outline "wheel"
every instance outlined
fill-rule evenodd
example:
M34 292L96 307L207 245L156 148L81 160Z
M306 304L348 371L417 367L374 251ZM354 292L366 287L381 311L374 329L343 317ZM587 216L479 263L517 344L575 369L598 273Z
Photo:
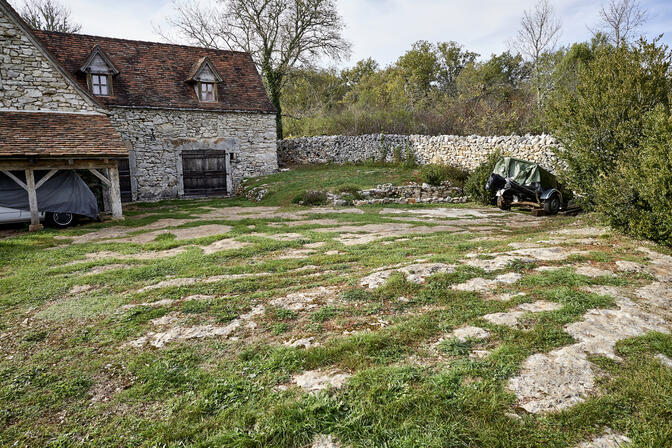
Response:
M74 225L76 221L76 216L72 213L56 213L48 212L45 216L45 220L47 224L51 227L58 228L65 228Z
M504 196L498 196L497 199L497 206L502 210L507 211L511 209L511 204L502 197Z
M560 200L557 194L555 194L546 200L545 199L543 206L546 213L550 215L556 215L560 208Z

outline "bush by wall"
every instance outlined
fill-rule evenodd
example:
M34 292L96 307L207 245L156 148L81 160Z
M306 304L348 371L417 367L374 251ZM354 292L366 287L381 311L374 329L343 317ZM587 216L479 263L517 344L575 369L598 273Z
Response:
M644 117L643 137L640 147L625 154L620 160L615 170L600 184L597 194L597 209L607 220L611 226L638 237L649 239L672 247L672 118L664 106L659 106Z
M472 171L466 181L464 189L467 196L472 200L485 205L491 205L496 203L495 191L490 191L485 189L485 186L489 178L493 171L495 165L501 156L501 152L498 151L488 156L487 160Z

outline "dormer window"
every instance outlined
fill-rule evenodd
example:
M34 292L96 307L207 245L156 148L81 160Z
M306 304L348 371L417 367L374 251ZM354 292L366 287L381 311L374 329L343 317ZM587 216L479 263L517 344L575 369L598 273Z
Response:
M97 96L109 96L109 88L108 75L104 74L91 74L91 81L92 93Z
M199 83L200 87L199 91L200 93L200 98L199 98L201 102L215 102L216 100L215 88L215 84L211 82L203 82Z
M218 102L218 94L217 90L218 84L223 82L221 77L208 57L207 56L202 58L193 65L187 80L188 83L193 83L194 89L199 102Z
M96 45L85 63L80 70L87 75L87 83L90 91L96 96L113 96L112 82L113 76L120 74L100 47Z

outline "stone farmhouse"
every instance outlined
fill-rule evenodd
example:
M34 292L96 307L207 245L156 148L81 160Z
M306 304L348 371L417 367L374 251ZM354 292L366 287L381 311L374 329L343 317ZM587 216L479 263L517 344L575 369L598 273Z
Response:
M68 114L64 121L83 120L83 114L97 114L98 119L121 144L110 145L92 135L89 143L103 151L115 149L114 157L118 164L120 194L124 201L221 195L232 193L242 178L267 174L277 170L275 110L269 100L261 79L248 53L75 34L29 30L5 0L0 0L0 115L15 110ZM25 115L25 120L33 120L32 116ZM39 127L33 126L37 137ZM73 135L73 141L83 136Z

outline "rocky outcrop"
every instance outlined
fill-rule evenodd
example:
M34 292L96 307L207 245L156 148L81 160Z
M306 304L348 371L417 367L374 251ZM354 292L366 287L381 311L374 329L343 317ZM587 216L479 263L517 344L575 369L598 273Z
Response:
M286 139L278 142L278 158L280 166L333 163L338 164L357 163L375 160L393 161L395 157L404 159L408 156L414 157L419 164L438 163L457 166L467 169L473 169L485 160L488 155L498 150L512 156L536 162L548 169L553 170L558 162L552 150L559 146L555 138L549 135L501 136L465 136L443 135L439 136L371 134L356 136L329 136Z

